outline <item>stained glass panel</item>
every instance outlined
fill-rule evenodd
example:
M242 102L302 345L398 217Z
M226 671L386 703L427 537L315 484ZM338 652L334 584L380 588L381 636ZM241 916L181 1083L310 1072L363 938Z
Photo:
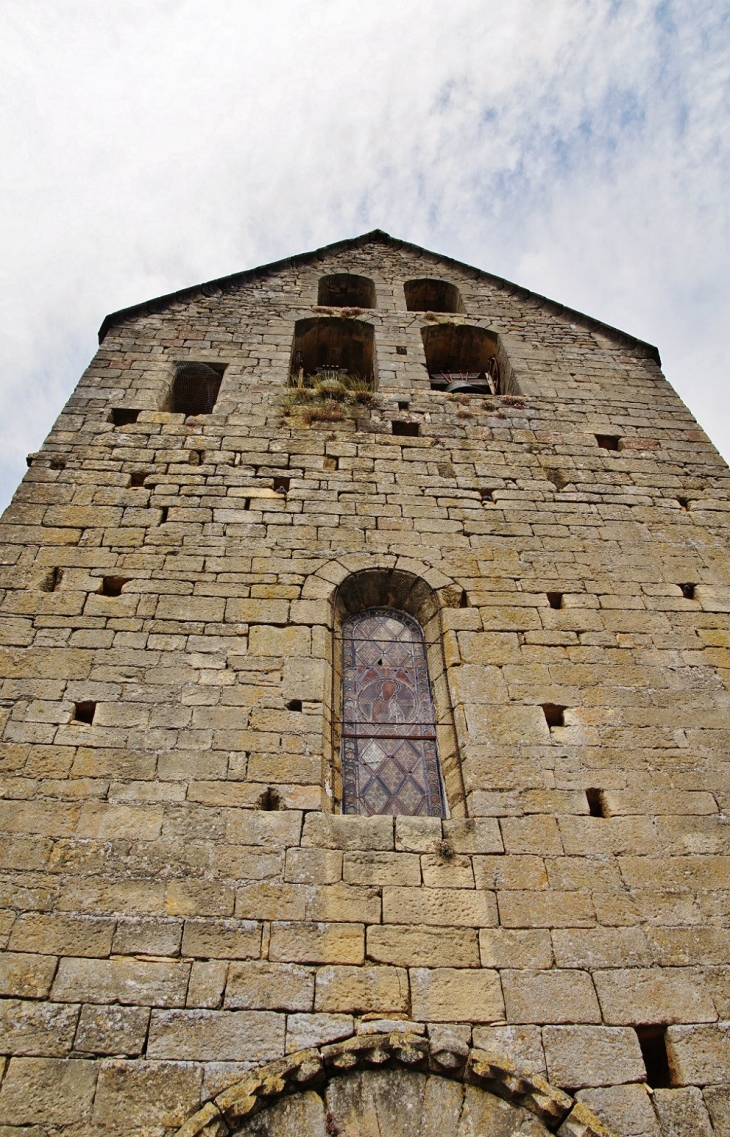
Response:
M343 813L437 816L444 816L444 801L439 767L434 714L423 635L418 623L405 613L386 608L369 609L349 618L343 626L343 698L342 741Z

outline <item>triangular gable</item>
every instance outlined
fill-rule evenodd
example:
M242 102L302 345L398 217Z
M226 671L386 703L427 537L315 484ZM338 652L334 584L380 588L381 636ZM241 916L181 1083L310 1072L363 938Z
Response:
M100 326L98 335L100 344L111 328L129 319L162 311L171 303L193 299L196 295L232 288L295 266L317 261L335 253L361 247L366 244L379 242L395 249L404 249L422 257L427 257L444 266L473 274L476 279L487 281L498 289L519 295L520 300L533 302L537 308L549 308L555 316L563 317L572 323L609 336L627 347L637 349L649 355L660 365L660 356L656 347L601 321L476 267L405 241L400 240L379 229L375 229L357 237L341 240L312 251L302 253L247 270L188 287L117 311L107 315Z

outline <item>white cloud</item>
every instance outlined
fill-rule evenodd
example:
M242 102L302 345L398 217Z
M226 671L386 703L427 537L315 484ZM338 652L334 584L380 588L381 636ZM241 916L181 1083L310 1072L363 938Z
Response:
M94 350L94 330L107 312L167 291L378 227L508 277L659 345L668 376L726 454L730 454L730 414L724 392L728 357L723 319L730 291L728 267L727 11L704 0L454 0L375 0L366 6L347 0L126 0L101 5L95 0L5 0L1 182L4 201L0 366L2 489L8 497L23 472L25 452L37 448Z

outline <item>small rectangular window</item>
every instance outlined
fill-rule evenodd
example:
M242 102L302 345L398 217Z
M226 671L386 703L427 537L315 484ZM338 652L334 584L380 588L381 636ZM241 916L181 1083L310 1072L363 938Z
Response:
M564 713L566 709L564 706L548 703L541 706L543 710L546 722L549 727L560 727L564 726Z
M415 437L419 436L420 430L420 425L416 422L400 421L394 420L392 423L392 431L393 435L411 437Z
M136 423L141 412L139 409L135 409L123 407L124 408L113 408L111 413L112 421L115 426L124 426Z
M647 1083L651 1089L671 1087L672 1083L666 1044L666 1027L662 1025L646 1025L635 1028L645 1065L647 1077Z
M606 813L602 791L596 788L588 788L585 792L589 810L589 815L595 817L606 818Z
M74 712L72 722L89 725L93 723L94 716L97 704L93 701L82 701L74 704Z

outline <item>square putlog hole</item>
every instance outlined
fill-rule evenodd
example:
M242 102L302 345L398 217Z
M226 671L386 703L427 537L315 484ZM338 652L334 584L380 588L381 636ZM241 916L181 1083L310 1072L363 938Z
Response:
M695 598L695 584L688 582L687 583L683 583L679 586L681 590L683 598L691 600Z
M546 595L551 609L560 610L563 606L563 593L559 592L547 592Z
M418 437L420 432L420 424L416 422L410 422L406 421L394 420L392 423L392 434L396 436L413 437Z
M130 488L140 488L144 487L147 474L143 471L133 471L130 476L130 480L129 484Z
M666 1027L662 1025L648 1025L635 1028L644 1061L647 1076L646 1080L648 1085L651 1089L668 1088L672 1086L672 1081L666 1045Z
M273 479L273 488L276 493L283 494L287 494L290 488L290 478L285 476L275 476Z
M551 728L564 726L564 714L566 707L550 703L545 703L542 707L547 725Z
M595 438L599 448L611 451L618 451L619 449L620 436L599 434L595 434Z
M82 701L74 704L74 713L71 722L87 725L92 725L97 704L93 701Z
M108 597L119 597L125 584L129 582L130 578L126 578L119 576L104 576L102 582L101 594Z

